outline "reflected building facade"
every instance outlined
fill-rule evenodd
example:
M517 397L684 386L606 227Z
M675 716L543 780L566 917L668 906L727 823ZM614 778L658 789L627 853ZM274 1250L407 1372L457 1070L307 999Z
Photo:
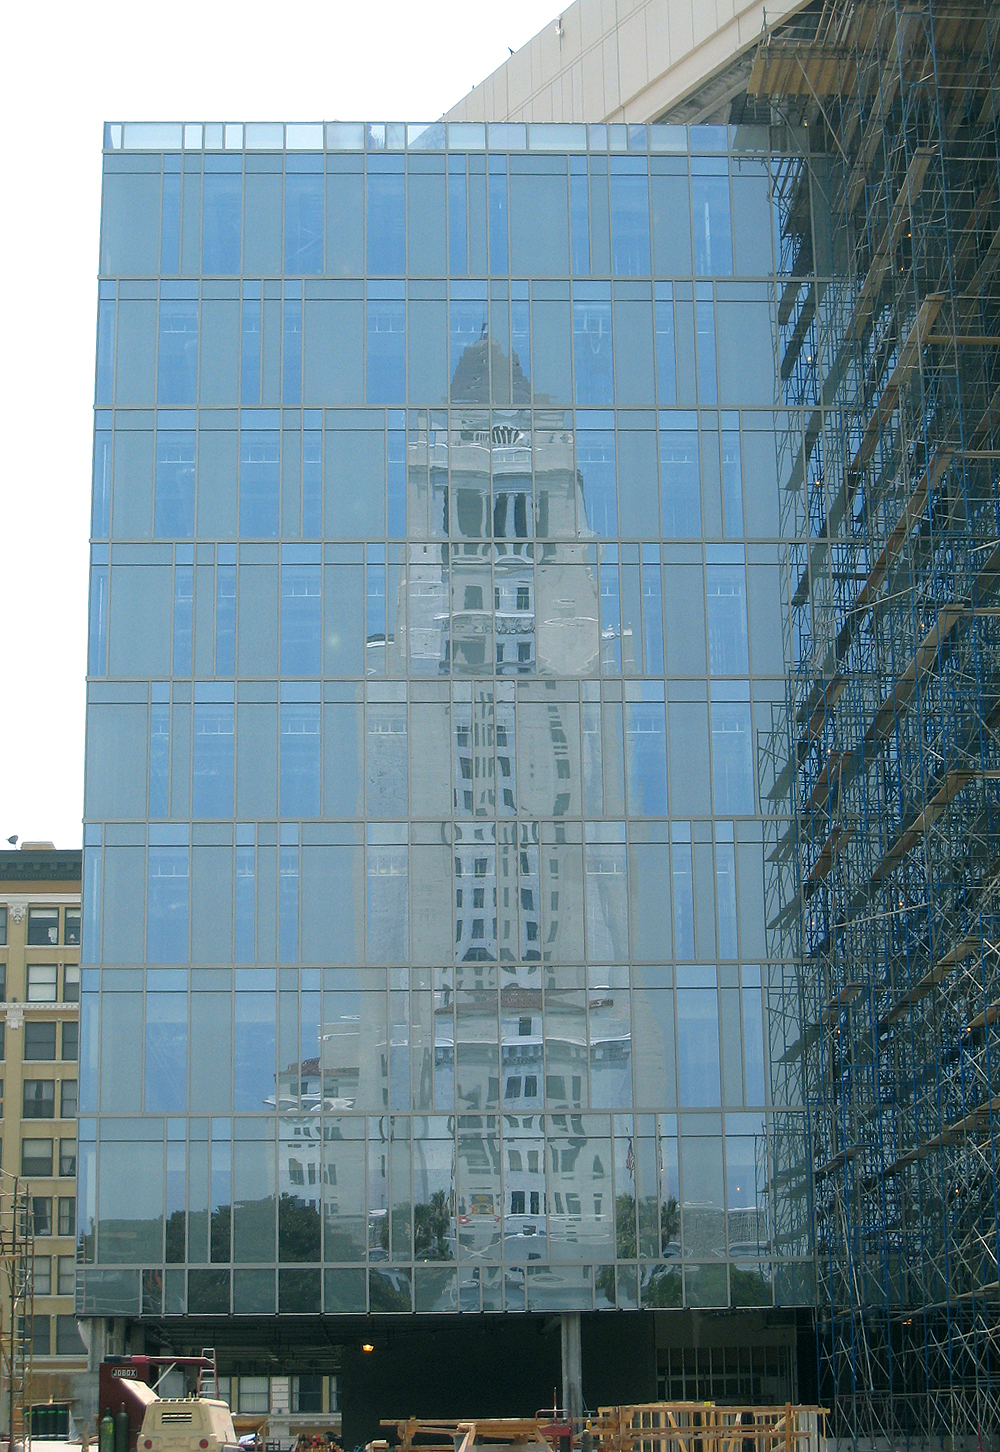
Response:
M799 1307L814 1296L789 969L766 956L756 732L784 692L779 569L775 259L766 127L300 127L108 127L106 131L94 474L81 1069L79 1312L174 1334L207 1317Z

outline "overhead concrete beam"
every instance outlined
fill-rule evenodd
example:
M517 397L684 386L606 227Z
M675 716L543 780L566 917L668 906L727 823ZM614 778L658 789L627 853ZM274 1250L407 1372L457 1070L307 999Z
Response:
M449 120L565 122L651 122L684 101L758 42L766 26L769 31L805 6L807 0L698 0L576 0L445 115Z

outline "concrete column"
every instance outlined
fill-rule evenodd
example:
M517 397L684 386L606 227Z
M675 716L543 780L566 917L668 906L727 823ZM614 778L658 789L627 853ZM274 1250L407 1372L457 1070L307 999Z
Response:
M583 1417L582 1377L581 1325L579 1312L565 1312L560 1315L561 1331L562 1405L574 1420Z

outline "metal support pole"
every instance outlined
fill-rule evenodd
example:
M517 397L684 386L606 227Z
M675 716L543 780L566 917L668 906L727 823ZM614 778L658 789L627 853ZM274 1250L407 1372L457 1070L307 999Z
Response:
M9 1413L8 1448L10 1452L14 1452L15 1398L15 1366L17 1351L18 1244L17 1222L18 1216L19 1182L15 1177L12 1201L12 1221L10 1275L10 1352Z
M560 1315L561 1337L562 1400L563 1407L574 1421L583 1418L582 1377L581 1325L579 1312L565 1312Z

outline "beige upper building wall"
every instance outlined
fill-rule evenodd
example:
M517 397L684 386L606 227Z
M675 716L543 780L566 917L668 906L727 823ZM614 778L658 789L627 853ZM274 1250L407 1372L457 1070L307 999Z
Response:
M758 0L576 0L445 115L451 120L565 122L651 122L687 97L761 38L766 7L768 30L804 6L804 0Z

